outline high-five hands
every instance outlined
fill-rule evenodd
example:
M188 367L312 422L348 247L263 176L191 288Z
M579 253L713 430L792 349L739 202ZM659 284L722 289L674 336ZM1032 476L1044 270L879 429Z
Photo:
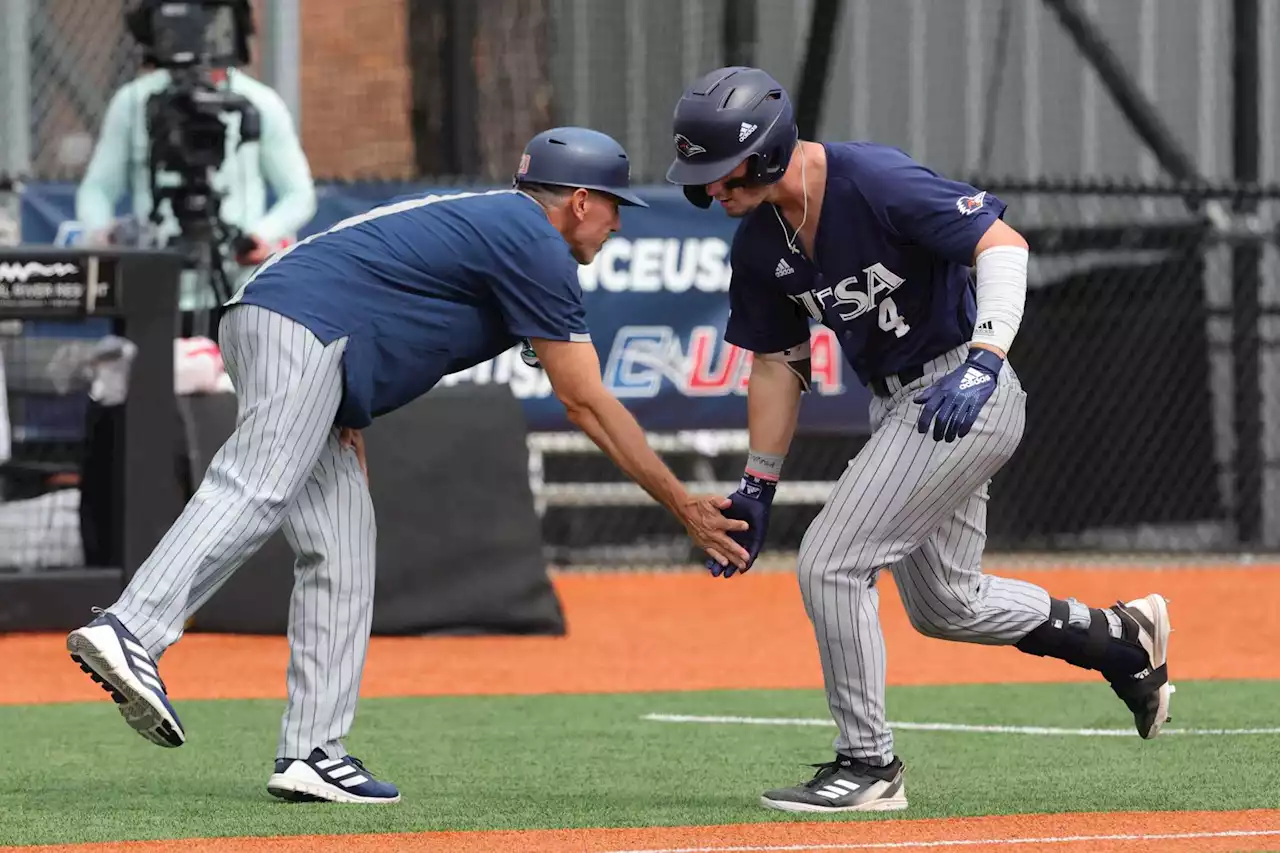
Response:
M750 569L762 548L768 528L770 510L777 483L773 481L744 474L738 490L726 498L722 498L725 517L743 522L745 526L729 535L745 554L746 560L727 565L717 560L707 560L706 565L713 576L731 577L738 571L745 572Z
M730 574L737 568L745 570L749 565L749 555L741 545L739 537L748 529L748 522L729 513L733 502L728 498L717 496L695 496L685 506L683 514L688 534L695 544L709 555L707 564L726 568Z

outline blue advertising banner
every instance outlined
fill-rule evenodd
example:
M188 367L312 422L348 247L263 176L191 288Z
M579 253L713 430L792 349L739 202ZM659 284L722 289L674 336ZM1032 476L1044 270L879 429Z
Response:
M689 205L677 187L644 187L637 190L651 208L623 208L621 231L609 240L592 264L579 268L586 311L606 385L648 430L742 429L746 424L746 390L752 355L725 343L722 337L728 314L729 248L737 223L716 209L704 211ZM835 336L823 326L813 325L813 391L802 404L801 428L809 432L864 433L868 428L868 395L844 360ZM515 347L494 360L446 378L445 383L508 383L523 405L532 431L572 429L541 370L526 366ZM320 186L318 215L298 237L306 236L395 197L413 193L450 193L469 188L373 184ZM64 238L74 214L74 187L66 184L30 184L23 195L23 238L26 243L54 243L61 226Z

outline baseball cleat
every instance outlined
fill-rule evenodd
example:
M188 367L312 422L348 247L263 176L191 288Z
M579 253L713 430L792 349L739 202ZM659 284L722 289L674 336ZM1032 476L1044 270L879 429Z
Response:
M846 812L893 811L905 809L908 805L905 795L903 762L897 757L886 767L875 767L854 759L839 755L835 761L813 766L819 769L811 780L792 787L770 790L762 795L761 802L765 807L790 812L827 813Z
M1169 718L1170 698L1175 688L1168 682L1167 661L1168 640L1171 630L1166 600L1158 594L1153 594L1127 603L1120 602L1109 608L1120 616L1123 639L1141 646L1148 656L1148 666L1139 672L1117 676L1111 679L1112 688L1134 714L1135 725L1140 736L1145 739L1155 738Z
M168 700L166 688L159 674L156 662L132 633L112 614L95 609L100 615L91 623L68 634L66 645L72 659L113 698L126 722L145 738L163 747L179 747L185 742L185 732L173 707Z
M398 803L401 797L395 785L376 779L360 760L352 756L331 759L317 747L307 759L276 759L275 771L268 781L267 791L275 797L296 802L331 802L365 804Z

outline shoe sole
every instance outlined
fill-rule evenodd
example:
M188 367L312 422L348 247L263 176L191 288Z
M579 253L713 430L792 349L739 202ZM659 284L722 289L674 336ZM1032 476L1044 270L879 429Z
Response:
M185 734L179 722L154 697L151 690L136 679L125 662L123 649L114 653L101 647L85 634L85 629L79 629L68 636L66 645L70 656L91 679L110 695L127 723L144 738L162 747L175 748L185 744Z
M1152 666L1157 668L1167 663L1167 650L1171 624L1165 599L1158 594L1150 594L1143 599L1151 606L1154 631L1153 640L1153 657ZM1164 725L1168 721L1173 685L1168 681L1159 688L1157 695L1158 703L1154 723L1148 732L1141 735L1145 739L1153 739L1159 734Z
M329 802L355 804L394 804L400 801L399 793L393 798L383 798L363 797L320 783L314 783L288 777L282 774L273 774L268 781L267 790L272 796L292 802Z
M904 810L909 806L904 794L900 791L892 797L872 800L861 804L849 806L828 806L790 801L774 800L761 796L761 804L767 808L792 813L827 813L850 812L880 812Z

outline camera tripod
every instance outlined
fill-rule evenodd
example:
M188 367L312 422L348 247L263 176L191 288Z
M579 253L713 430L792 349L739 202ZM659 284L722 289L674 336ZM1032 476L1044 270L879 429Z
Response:
M235 288L226 268L230 257L246 248L243 242L248 239L240 230L221 221L218 215L219 204L216 192L196 198L176 195L171 199L181 233L170 242L170 247L184 255L184 270L195 277L197 293L212 293L215 304L212 308L195 308L189 334L216 339L216 322L222 307L233 295Z

